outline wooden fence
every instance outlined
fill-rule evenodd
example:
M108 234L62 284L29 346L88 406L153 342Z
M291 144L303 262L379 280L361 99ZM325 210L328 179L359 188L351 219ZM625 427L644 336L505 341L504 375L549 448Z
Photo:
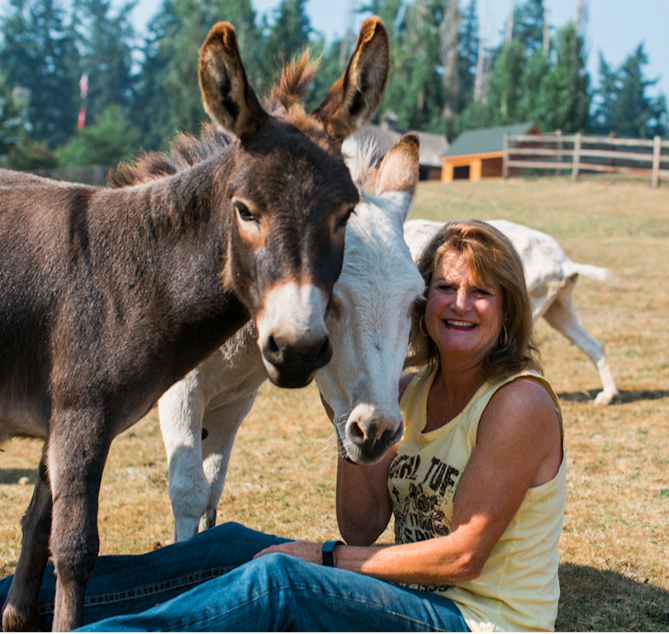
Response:
M641 173L650 175L653 187L659 187L660 178L669 178L669 142L657 136L652 140L630 139L619 139L611 137L576 135L563 135L558 132L553 134L531 135L504 135L503 177L508 179L510 168L555 170L559 173L571 171L572 180L576 181L581 172Z

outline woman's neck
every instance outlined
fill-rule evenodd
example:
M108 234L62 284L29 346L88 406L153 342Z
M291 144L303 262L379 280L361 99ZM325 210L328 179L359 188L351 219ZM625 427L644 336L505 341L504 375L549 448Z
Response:
M440 365L429 393L427 407L427 423L423 433L440 428L458 415L466 406L477 391L485 382L489 375L481 363L472 365L456 364L440 359Z

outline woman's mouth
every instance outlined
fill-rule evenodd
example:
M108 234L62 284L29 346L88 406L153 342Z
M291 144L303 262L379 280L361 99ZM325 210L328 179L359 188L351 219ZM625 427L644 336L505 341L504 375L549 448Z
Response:
M473 323L464 321L454 320L445 320L445 324L450 328L463 329L470 330L468 329L473 329L475 325Z

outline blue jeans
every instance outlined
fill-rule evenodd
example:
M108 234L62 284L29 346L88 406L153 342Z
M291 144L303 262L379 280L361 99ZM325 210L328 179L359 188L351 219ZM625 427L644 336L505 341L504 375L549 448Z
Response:
M253 555L262 549L288 540L257 532L237 524L229 523L206 531L185 542L168 546L143 555L100 557L92 577L87 586L84 631L397 631L404 630L469 631L455 603L433 594L411 590L351 572L312 564L278 553L251 561ZM50 565L45 575L40 595L40 627L44 632L51 627L55 589L53 569ZM12 578L0 580L0 605L4 602Z

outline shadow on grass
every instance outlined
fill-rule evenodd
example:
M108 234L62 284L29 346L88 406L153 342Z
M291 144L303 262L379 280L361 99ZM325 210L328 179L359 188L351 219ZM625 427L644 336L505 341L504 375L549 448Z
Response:
M24 484L19 482L23 477L29 480L24 483L34 485L37 471L38 470L32 469L12 468L6 469L0 468L0 484Z
M558 616L556 623L556 631L644 632L669 632L669 592L655 586L630 579L621 574L573 564L561 564L559 570L561 593Z
M658 400L669 397L669 390L621 390L619 396L613 401L612 405L648 400ZM593 401L600 390L594 389L592 390L583 390L579 392L565 392L557 394L562 402L584 403Z

